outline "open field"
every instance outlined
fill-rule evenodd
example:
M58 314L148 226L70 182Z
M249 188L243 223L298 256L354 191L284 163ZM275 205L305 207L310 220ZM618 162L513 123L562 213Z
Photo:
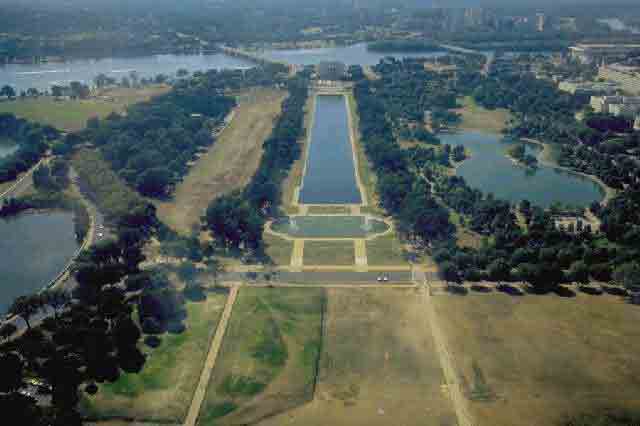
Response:
M285 411L312 399L321 344L321 327L325 298L324 289L277 289L244 287L240 291L208 389L198 422L200 426L253 424L263 418Z
M484 132L500 134L503 129L505 128L510 116L509 111L502 109L488 110L476 104L474 100L470 97L463 98L463 108L456 110L455 112L462 114L462 123L459 127L463 130Z
M304 265L354 265L355 261L355 250L353 241L349 240L345 241L305 241L304 250Z
M185 235L189 234L193 227L199 224L201 216L210 202L217 197L241 189L250 181L258 167L262 156L264 142L271 133L274 122L280 112L281 104L285 97L285 92L265 89L252 92L253 94L249 99L237 107L234 119L205 154L195 164L184 179L175 189L172 202L155 202L159 218L173 229Z
M502 294L489 295L441 296L432 298L451 352L456 362L456 370L461 374L471 410L478 426L555 425L570 416L596 412L602 409L640 409L640 379L640 331L636 325L640 319L640 309L612 296L589 296L581 294L574 298L563 298L556 296L533 296L515 297Z
M137 89L114 89L99 95L105 97L85 100L66 100L56 101L50 97L42 97L35 99L30 99L0 102L0 112L7 112L12 113L19 117L42 123L48 124L65 131L76 131L84 128L88 119L92 117L105 117L113 112L122 112L128 105L147 100L153 96L165 93L169 90L168 86L154 86L149 88Z
M380 265L408 265L408 263L404 256L404 251L402 243L397 238L395 234L390 234L385 236L379 237L372 240L367 240L366 244L368 264L373 266Z
M266 253L276 265L289 265L291 262L291 258L294 244L293 241L281 238L268 233L265 233L263 237L264 239Z
M444 381L431 335L421 296L413 289L329 289L319 378L314 400L310 403L259 424L266 426L323 426L330 425L353 426L454 426L456 419L442 385Z
M207 301L197 302L187 302L186 330L181 334L161 334L162 343L158 348L151 350L145 346L145 352L149 354L142 372L138 374L123 374L116 383L99 385L100 391L93 397L87 397L82 401L83 413L91 418L132 418L137 420L169 422L179 423L183 421L192 399L211 340L214 334L225 303L226 295L218 293L207 293Z

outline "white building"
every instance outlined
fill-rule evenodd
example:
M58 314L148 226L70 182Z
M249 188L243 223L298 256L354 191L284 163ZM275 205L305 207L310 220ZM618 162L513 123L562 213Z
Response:
M558 86L559 90L567 92L575 95L598 96L610 96L615 95L619 88L616 83L608 82L603 83L597 82L574 81L568 80L566 81L561 81Z
M640 131L640 114L638 114L635 119L634 126L634 130L639 131Z
M640 114L640 97L610 96L592 96L590 102L590 104L596 113L606 113L618 116L622 116L632 118L639 114Z
M626 66L618 64L611 65L604 65L598 68L598 77L608 81L614 82L620 85L620 88L625 92L631 95L640 95L640 67Z
M537 13L536 16L536 28L538 32L544 32L545 28L546 21L546 17L544 13Z
M569 47L570 53L572 57L584 63L598 63L603 60L621 58L629 54L640 50L640 44L580 44Z

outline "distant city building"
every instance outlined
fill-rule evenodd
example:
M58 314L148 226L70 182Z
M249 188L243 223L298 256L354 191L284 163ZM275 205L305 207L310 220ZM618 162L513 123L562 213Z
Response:
M635 119L634 124L634 130L639 131L640 131L640 114L638 114Z
M573 58L578 60L583 63L598 63L604 60L610 60L621 59L634 52L640 52L640 44L577 44L577 45L569 47L570 53Z
M617 83L624 92L630 95L640 95L640 67L634 66L628 66L617 64L611 65L604 65L598 68L598 77L605 80Z
M590 104L594 111L598 113L606 113L629 118L633 118L640 114L640 97L614 96L591 96Z
M615 95L619 88L617 84L609 82L602 82L604 83L597 82L571 81L563 81L559 83L558 89L579 96L585 96L589 97L594 96L610 96Z
M345 78L347 74L347 68L345 64L341 62L333 61L327 61L319 63L316 70L319 80L341 80Z
M559 30L566 31L577 31L577 21L575 17L560 17L558 21L558 25L557 26Z
M546 18L545 14L541 13L537 13L536 16L536 28L538 32L542 32L545 30Z

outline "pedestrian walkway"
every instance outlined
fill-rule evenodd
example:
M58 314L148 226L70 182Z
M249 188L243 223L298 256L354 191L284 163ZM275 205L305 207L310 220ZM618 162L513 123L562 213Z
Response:
M195 426L197 421L200 410L205 397L207 388L220 350L228 322L231 316L233 306L237 297L239 286L231 286L224 310L217 328L215 335L213 339L196 389L185 421L183 426Z
M354 239L355 253L355 271L367 270L368 265L366 247L366 243L364 239Z
M300 239L294 240L294 245L292 254L291 259L291 270L302 270L304 260L304 240Z

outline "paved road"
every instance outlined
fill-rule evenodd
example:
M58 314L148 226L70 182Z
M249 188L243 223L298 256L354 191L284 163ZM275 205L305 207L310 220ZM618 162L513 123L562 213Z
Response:
M5 198L14 198L20 195L30 188L33 183L32 175L35 170L42 164L48 161L48 157L43 157L40 161L19 178L12 186L0 194L0 202Z
M411 271L382 273L376 272L331 271L305 272L294 272L280 271L272 274L270 281L284 282L288 283L331 284L369 284L378 283L377 278L383 275L387 276L389 283L412 283L412 276ZM240 272L226 272L219 275L219 280L223 282L227 281L232 282L244 281L249 282L253 281L262 282L266 280L265 273L255 273L255 274Z

